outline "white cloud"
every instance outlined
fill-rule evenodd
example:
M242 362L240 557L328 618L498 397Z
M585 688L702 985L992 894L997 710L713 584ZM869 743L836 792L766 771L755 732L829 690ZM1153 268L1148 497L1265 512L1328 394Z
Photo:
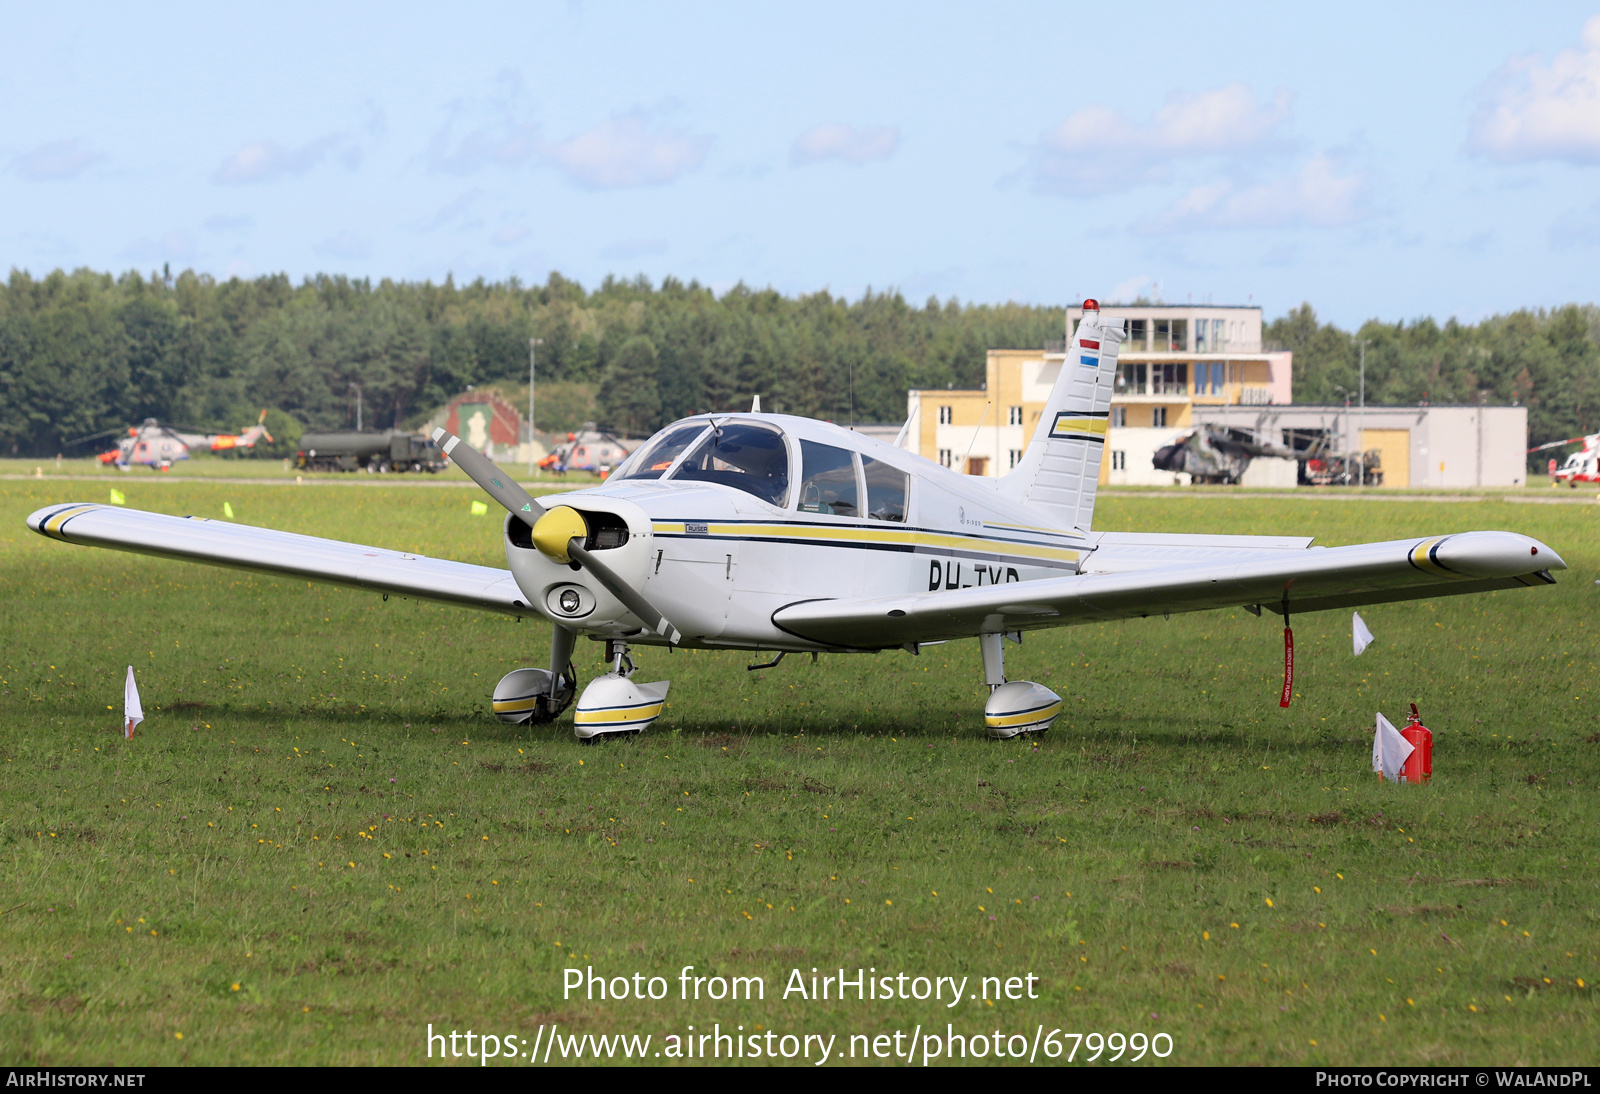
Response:
M1366 214L1364 203L1367 184L1363 173L1341 174L1333 158L1318 154L1294 172L1263 183L1242 186L1224 178L1191 189L1157 215L1136 228L1147 235L1209 229L1252 229L1297 227L1335 227L1361 220Z
M564 170L573 181L590 189L663 185L702 165L711 139L660 126L642 112L637 111L615 116L588 131L566 141L542 146L542 157Z
M372 256L372 247L370 242L356 233L346 230L324 240L315 246L314 250L319 254L336 259L348 261L362 260Z
M290 175L301 174L316 166L331 154L336 153L341 162L352 169L360 164L361 149L347 140L344 134L335 133L319 137L297 148L286 148L274 142L262 141L248 144L228 158L213 175L213 181L222 184L241 184L269 181Z
M791 162L801 164L833 160L859 165L875 160L888 159L897 149L901 137L897 126L876 125L856 127L842 124L822 124L808 131L796 139L791 149Z
M1276 130L1289 118L1292 95L1281 88L1267 104L1259 103L1247 85L1237 83L1191 95L1174 95L1144 126L1105 106L1093 106L1075 112L1043 137L1036 149L1032 169L1036 188L1075 194L1103 193L1171 179L1173 163L1186 159L1243 154L1269 147Z
M1536 56L1513 57L1486 85L1484 97L1470 122L1467 148L1498 161L1511 163L1554 158L1584 164L1600 162L1600 14L1589 19L1581 34L1581 47L1562 50L1546 65Z
M73 177L105 158L104 154L82 148L78 139L45 143L13 158L13 169L25 178L36 181L54 181Z
M1158 301L1160 300L1158 283L1154 277L1147 275L1140 275L1128 279L1116 285L1104 300L1108 303L1129 303L1141 297Z

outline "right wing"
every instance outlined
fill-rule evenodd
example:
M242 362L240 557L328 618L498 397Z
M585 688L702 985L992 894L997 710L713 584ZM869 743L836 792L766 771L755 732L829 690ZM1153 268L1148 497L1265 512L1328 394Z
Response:
M55 540L293 577L415 598L427 599L519 616L533 614L509 571L385 549L190 516L178 517L98 504L80 503L45 507L27 517L28 527Z
M1468 532L1445 536L1327 548L1294 549L1295 540L1280 540L1267 549L1231 549L1223 540L1243 541L1243 537L1123 536L1099 549L1084 562L1089 572L1073 576L863 599L817 599L785 605L773 614L774 624L797 637L842 648L873 649L1005 632L1236 606L1295 613L1554 583L1549 571L1567 568L1557 553L1535 539L1509 532Z

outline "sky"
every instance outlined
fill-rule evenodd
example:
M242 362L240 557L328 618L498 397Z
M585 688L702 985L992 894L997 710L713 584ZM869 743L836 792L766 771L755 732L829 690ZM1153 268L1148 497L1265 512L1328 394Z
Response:
M543 281L552 270L592 287L609 274L857 296L868 289L983 303L1068 304L1086 297L1261 305L1270 319L1307 300L1326 321L1463 319L1600 298L1600 3L1476 4L676 3L45 5L0 2L0 262L10 269L199 270L219 278L327 272L367 278Z

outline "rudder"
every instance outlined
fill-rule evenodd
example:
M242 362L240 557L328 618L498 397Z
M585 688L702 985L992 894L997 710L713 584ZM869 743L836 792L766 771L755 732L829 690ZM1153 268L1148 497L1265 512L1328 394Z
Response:
M1120 322L1102 319L1095 301L1084 302L1084 315L1067 347L1065 359L1029 446L1018 467L998 482L1001 492L1022 501L1055 524L1085 532L1089 531L1104 451L1119 347L1124 335Z

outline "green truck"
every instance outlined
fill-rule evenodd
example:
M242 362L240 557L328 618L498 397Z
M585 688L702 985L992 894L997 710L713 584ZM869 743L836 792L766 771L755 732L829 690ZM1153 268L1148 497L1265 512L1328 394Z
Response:
M297 463L298 469L316 471L366 471L372 474L394 472L438 472L446 467L445 455L425 434L391 430L383 432L305 432L300 439Z

